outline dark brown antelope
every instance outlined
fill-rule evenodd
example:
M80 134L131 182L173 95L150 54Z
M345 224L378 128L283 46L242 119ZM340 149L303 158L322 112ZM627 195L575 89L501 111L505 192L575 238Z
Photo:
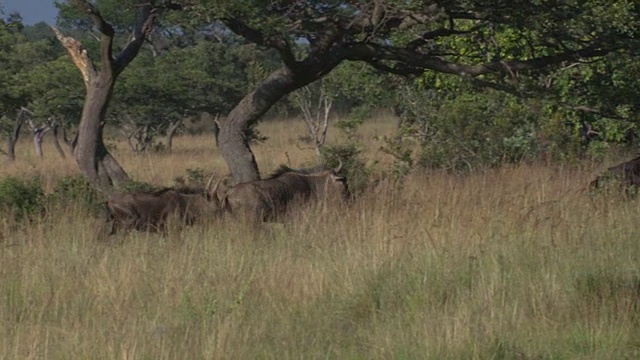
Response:
M591 188L602 188L607 182L611 182L612 179L623 188L627 188L633 186L640 186L640 156L631 160L622 163L612 167L610 167L589 184Z
M277 221L285 214L289 212L296 206L318 201L329 202L346 202L349 197L348 187L344 177L339 175L342 165L341 163L336 169L317 171L318 170L293 169L283 166L266 179L238 184L228 190L222 201L222 205L227 212L235 216L240 216L255 222L270 221Z
M125 193L112 196L106 203L107 219L111 234L115 234L118 229L149 231L166 231L167 221L171 215L177 215L182 224L190 225L200 218L208 216L219 216L222 211L218 189L222 178L219 179L212 189L213 176L209 181L205 189L184 187L176 188L167 188L152 192L145 192Z

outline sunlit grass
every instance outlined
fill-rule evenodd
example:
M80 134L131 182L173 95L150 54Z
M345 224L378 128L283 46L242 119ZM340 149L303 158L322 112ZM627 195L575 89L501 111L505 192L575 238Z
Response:
M164 359L259 358L352 358L375 359L406 358L460 359L469 358L583 358L596 359L637 358L640 354L640 230L636 225L640 215L640 202L584 192L595 171L589 169L548 167L535 164L486 170L459 176L439 172L412 174L402 184L382 183L368 191L349 208L338 211L310 209L283 225L272 225L257 233L223 219L181 230L171 228L168 235L134 233L98 240L102 220L75 208L58 212L28 224L0 227L0 357L10 359L51 358L141 358ZM210 136L178 137L172 154L133 155L123 142L112 144L116 157L135 179L169 186L190 167L226 175L227 170ZM271 139L255 148L260 168L266 173L288 160L294 166L315 161L315 153L297 142L297 131L304 135L303 124L263 123L260 131ZM77 173L72 159L64 161L45 146L45 161L30 157L22 142L18 161L3 168L2 175L42 176L50 188L57 177ZM370 159L382 159L375 131L393 130L393 124L381 123L378 128L365 126L362 141Z

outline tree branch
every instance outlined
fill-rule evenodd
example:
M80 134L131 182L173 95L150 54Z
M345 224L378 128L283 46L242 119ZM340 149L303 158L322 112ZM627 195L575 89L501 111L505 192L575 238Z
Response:
M226 18L222 20L233 32L258 45L272 48L278 51L285 65L290 68L294 68L297 66L297 62L288 42L284 37L276 36L265 36L264 33L247 25L247 24L234 18Z
M86 0L75 0L77 5L85 11L92 19L95 27L101 34L100 44L101 66L101 72L112 71L113 62L112 51L112 45L115 32L112 26L107 22L104 19L100 13L91 2L87 2Z
M353 43L342 47L340 56L344 59L356 61L364 61L370 63L377 63L381 60L397 61L407 68L415 69L431 70L443 73L476 77L487 73L508 72L539 69L549 65L555 64L570 60L576 60L580 58L602 56L617 49L613 48L605 48L594 46L590 46L577 50L564 52L552 55L539 57L527 60L497 61L473 65L450 62L434 56L427 55L405 48L390 47L372 43Z
M116 75L123 71L126 67L137 55L145 40L150 34L153 28L154 22L158 15L158 9L154 8L155 1L145 0L140 0L139 10L132 37L115 61L115 66L114 66ZM174 8L170 2L167 8Z
M88 55L87 51L79 41L71 37L64 36L57 28L52 26L51 27L57 38L66 50L74 63L81 73L86 87L88 87L90 81L97 76L97 71L90 56Z

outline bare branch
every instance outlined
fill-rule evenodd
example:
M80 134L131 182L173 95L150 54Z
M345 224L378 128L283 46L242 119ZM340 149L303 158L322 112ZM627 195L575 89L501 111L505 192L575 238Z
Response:
M64 36L57 28L52 26L51 28L56 35L56 37L67 51L75 65L81 71L85 86L88 86L91 80L97 76L97 71L94 64L87 51L81 43L81 42L71 37Z
M87 14L92 18L95 28L101 33L100 46L101 63L102 65L101 72L109 71L108 72L112 71L113 62L112 51L112 45L115 32L111 24L105 21L101 14L92 3L85 0L75 0L76 4Z

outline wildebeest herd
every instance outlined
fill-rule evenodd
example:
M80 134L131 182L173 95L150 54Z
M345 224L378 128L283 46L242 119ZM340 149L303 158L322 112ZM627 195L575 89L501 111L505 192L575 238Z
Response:
M336 168L330 170L324 167L305 169L294 169L283 165L267 178L238 184L222 191L220 187L222 177L213 185L213 175L205 188L195 187L183 187L167 188L152 192L125 193L112 196L106 203L106 210L110 235L121 229L149 231L165 231L170 217L175 216L181 224L190 225L201 219L214 217L231 216L240 221L247 221L257 224L264 222L279 221L294 210L311 203L321 203L326 204L345 203L351 198L345 177L341 175L342 163ZM589 184L592 189L602 188L613 181L623 189L640 186L640 157L630 160L609 168Z
M232 216L237 220L248 221L257 224L266 221L279 221L294 209L312 203L324 203L347 202L350 195L345 177L341 175L342 163L335 169L320 168L302 169L294 169L282 166L270 176L264 179L237 184L223 192L220 187L222 176L212 188L214 177L210 178L205 188L183 187L168 188L151 192L132 192L113 195L106 203L107 221L110 235L120 230L166 231L168 221L174 217L182 224L189 225L200 219L206 219L211 217Z

